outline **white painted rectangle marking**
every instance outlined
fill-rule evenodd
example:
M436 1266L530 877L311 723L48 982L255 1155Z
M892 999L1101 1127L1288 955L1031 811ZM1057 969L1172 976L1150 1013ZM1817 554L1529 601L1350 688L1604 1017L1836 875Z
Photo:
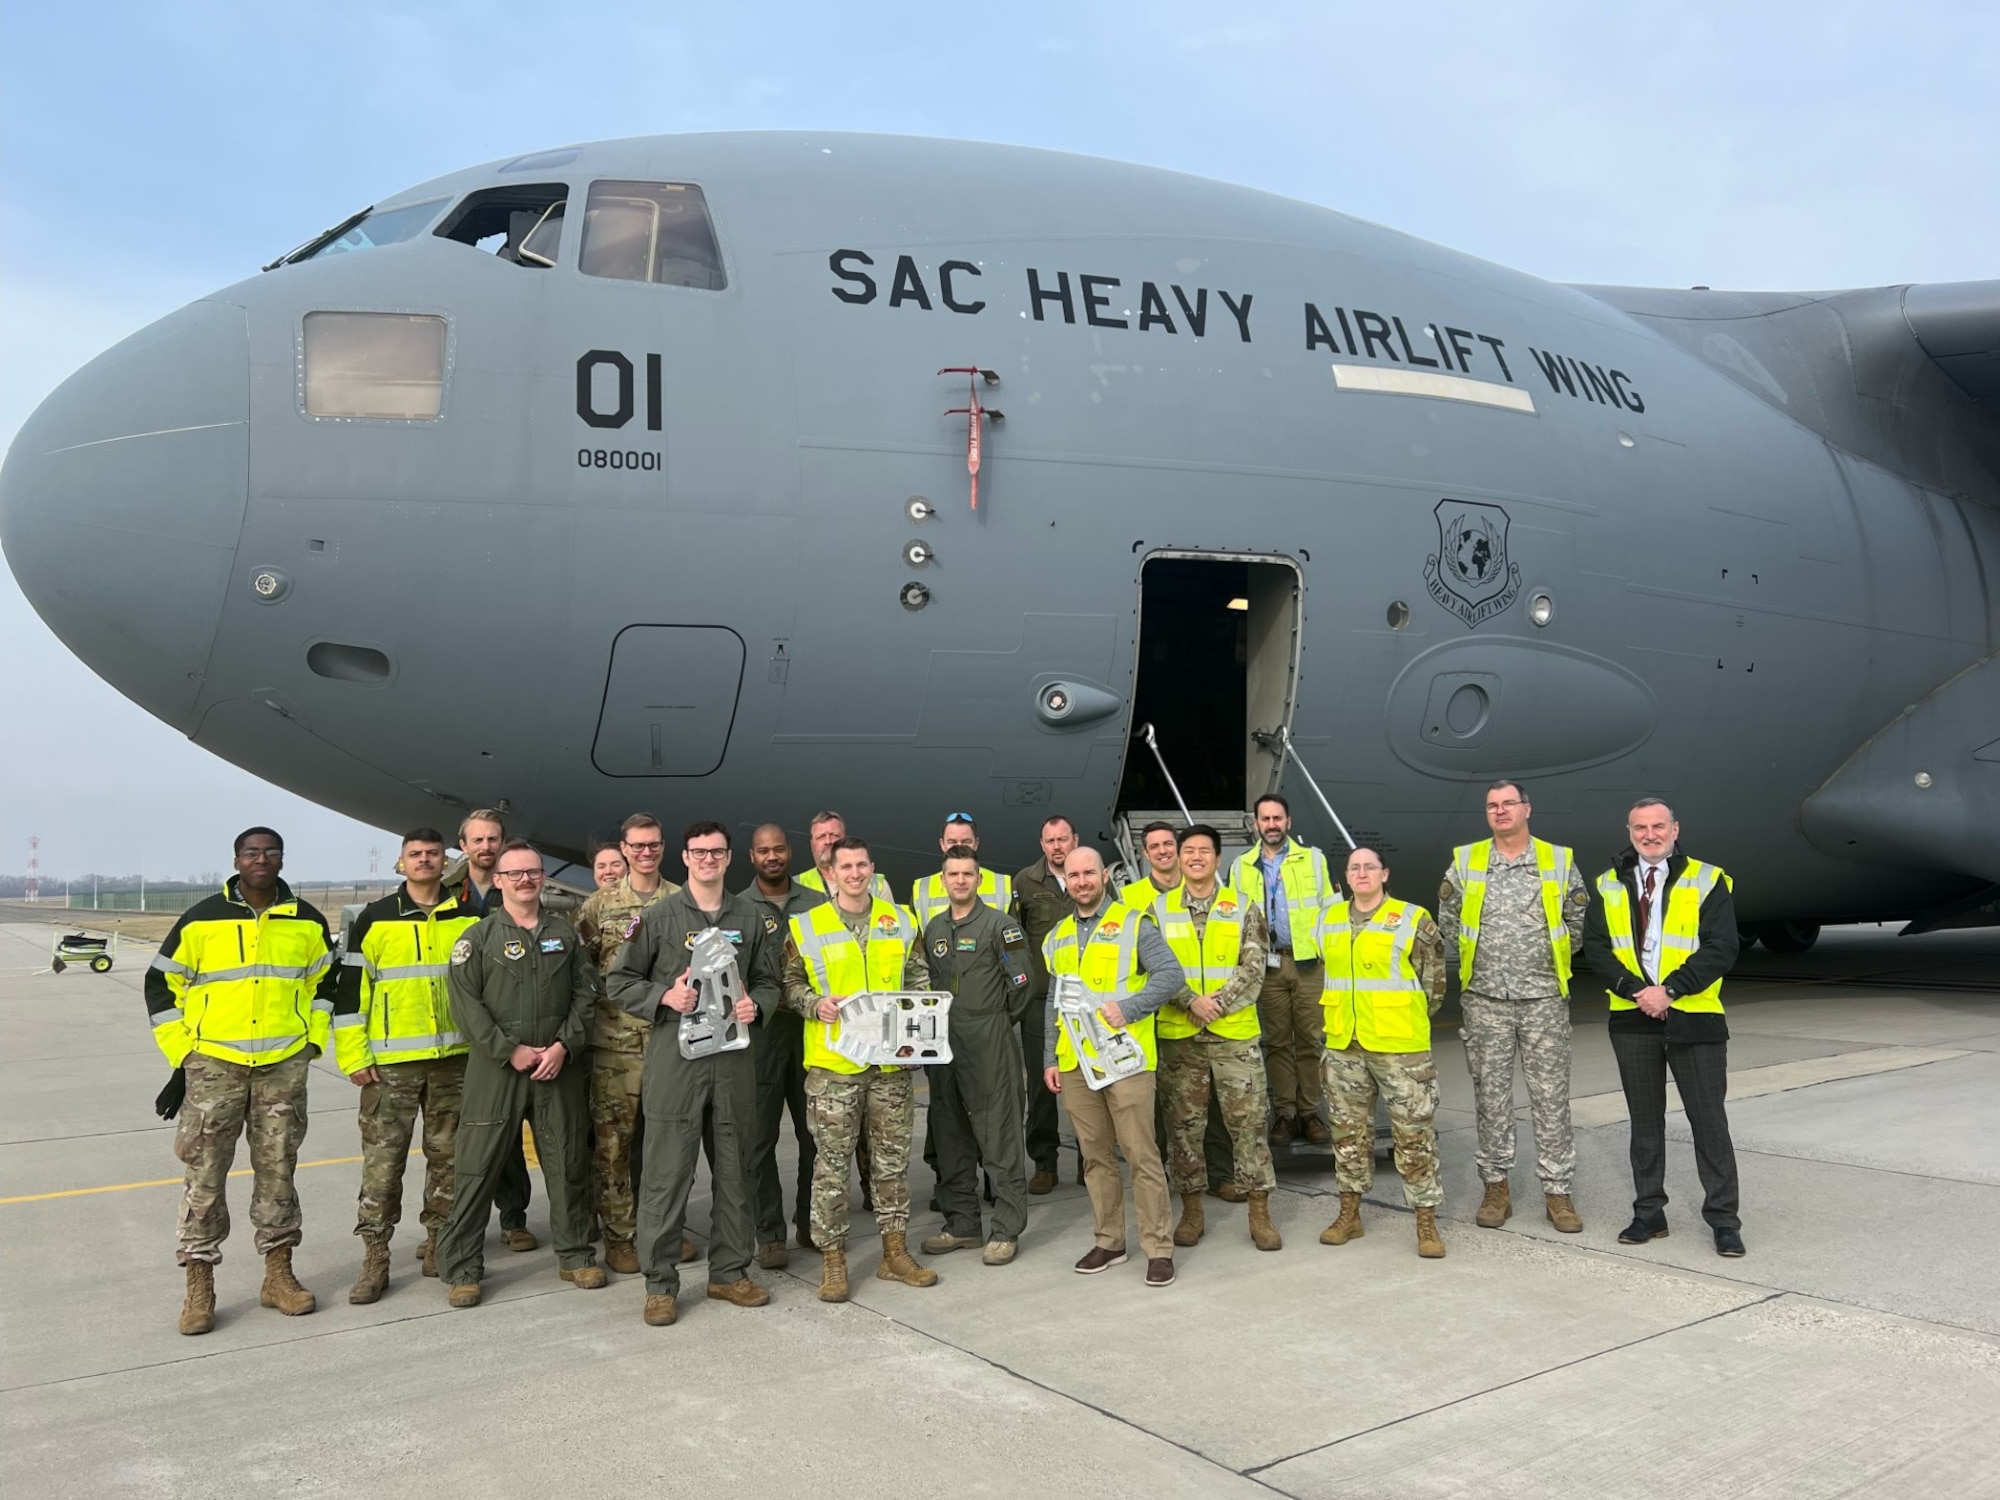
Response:
M1434 372L1336 363L1330 365L1338 389L1415 396L1458 401L1535 414L1536 408L1531 393L1518 387Z
M1803 1059L1728 1073L1727 1099L1731 1102L1852 1078L1876 1075L1967 1056L1964 1050L1891 1046ZM1572 1122L1575 1127L1595 1127L1629 1119L1624 1093L1619 1091L1576 1098L1572 1103ZM1682 1105L1671 1077L1667 1083L1667 1108L1670 1113L1682 1112Z

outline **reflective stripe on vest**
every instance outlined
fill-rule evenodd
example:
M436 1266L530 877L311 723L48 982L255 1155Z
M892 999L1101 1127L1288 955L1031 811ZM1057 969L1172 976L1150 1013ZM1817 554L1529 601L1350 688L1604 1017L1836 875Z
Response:
M449 996L449 956L453 948L479 921L477 914L449 899L437 907L374 921L342 961L362 969L360 1009L355 1017L336 1017L333 1036L338 1067L349 1075L371 1065L429 1061L469 1050L466 1040L458 1031Z
M927 926L930 919L949 906L949 895L944 883L943 874L939 873L918 879L913 888L911 906L920 932ZM976 893L979 900L1005 914L1014 902L1013 880L1007 875L982 867Z
M1241 955L1243 925L1250 907L1245 897L1225 885L1214 892L1213 904L1199 934L1186 902L1185 885L1166 893L1153 908L1162 934L1182 967L1188 987L1197 996L1212 996L1225 987L1234 975ZM1205 1030L1216 1036L1237 1040L1254 1040L1261 1034L1255 1001L1201 1026L1186 1009L1171 1002L1157 1013L1157 1034L1163 1038L1191 1037Z
M1734 887L1722 869L1691 859L1667 891L1662 923L1658 982L1662 983L1699 949L1700 907L1719 881ZM1604 905L1608 934L1618 961L1633 975L1646 980L1635 938L1631 895L1615 868L1599 876L1598 889ZM1702 991L1671 1000L1671 1007L1689 1013L1723 1013L1720 978ZM1611 1010L1636 1010L1637 1003L1606 990Z
M815 993L823 997L903 990L908 954L918 935L910 915L890 901L875 899L868 916L868 940L864 946L849 929L836 902L831 900L790 918L791 937ZM826 1023L812 1017L805 1021L804 1064L847 1075L862 1072L865 1068L836 1052L831 1044L839 1033L840 1022Z
M1427 1052L1430 1045L1428 1001L1412 962L1413 947L1424 912L1415 905L1386 897L1368 922L1355 929L1348 902L1327 907L1321 933L1325 946L1326 970L1322 1001L1325 1022L1325 1047L1340 1051L1356 1040L1365 1050L1387 1053Z
M1294 841L1289 843L1279 869L1291 942L1291 951L1295 960L1311 961L1322 955L1316 938L1320 913L1331 898L1331 879L1322 854ZM1251 902L1269 909L1260 862L1261 844L1242 855L1234 864L1231 884ZM1270 940L1274 951L1277 947L1276 924L1272 922Z
M1553 965L1562 997L1568 997L1573 968L1572 945L1562 909L1574 856L1568 848L1531 839L1540 883L1542 905L1550 936ZM1461 987L1470 985L1493 846L1491 839L1455 849L1454 866L1462 894L1459 941Z
M193 1050L226 1062L255 1066L281 1062L310 1043L330 1041L326 1018L333 1002L316 998L312 991L334 964L324 929L317 920L302 917L296 898L278 901L258 913L232 901L226 913L184 916L173 953L157 957L151 966L165 975L179 1008L153 1015L155 1030L178 1018L185 1027Z
M1139 925L1144 916L1116 901L1104 909L1088 941L1078 950L1078 921L1074 915L1067 916L1050 932L1043 949L1047 969L1051 977L1077 973L1090 993L1113 1001L1141 993L1146 980L1138 965ZM1133 1022L1126 1028L1139 1044L1149 1073L1158 1067L1154 1016L1148 1016ZM1058 1018L1056 1049L1058 1069L1069 1072L1078 1068L1077 1048L1068 1026Z

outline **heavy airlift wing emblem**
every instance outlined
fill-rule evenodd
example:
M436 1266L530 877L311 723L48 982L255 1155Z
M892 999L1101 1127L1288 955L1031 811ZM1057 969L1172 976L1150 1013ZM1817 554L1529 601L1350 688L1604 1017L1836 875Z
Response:
M1474 628L1509 608L1521 592L1521 575L1508 550L1509 517L1503 508L1490 503L1441 500L1435 508L1440 550L1428 559L1424 573L1427 589L1434 601Z

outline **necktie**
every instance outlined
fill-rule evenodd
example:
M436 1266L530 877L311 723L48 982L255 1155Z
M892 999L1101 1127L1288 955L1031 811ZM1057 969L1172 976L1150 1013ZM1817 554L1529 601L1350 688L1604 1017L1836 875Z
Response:
M1658 868L1649 865L1646 870L1644 885L1639 907L1640 941L1642 948L1650 929L1650 919Z

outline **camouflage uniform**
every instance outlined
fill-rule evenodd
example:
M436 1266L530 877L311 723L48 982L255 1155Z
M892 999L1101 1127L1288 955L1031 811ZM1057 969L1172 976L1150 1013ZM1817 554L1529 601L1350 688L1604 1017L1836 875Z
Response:
M1411 1208L1436 1208L1444 1201L1437 1173L1435 1117L1439 1101L1437 1072L1432 1052L1386 1053L1366 1050L1356 1041L1340 1050L1327 1049L1322 1055L1322 1074L1332 1130L1338 1190L1366 1194L1373 1183L1374 1106L1378 1090L1390 1118L1395 1166L1404 1183L1406 1201ZM1420 919L1411 959L1433 1017L1443 1004L1446 982L1444 943L1435 922L1427 914ZM1358 930L1374 916L1349 907L1349 919Z
M589 1106L592 1125L594 1201L608 1244L633 1242L638 1227L634 1183L642 1150L642 1086L646 1044L652 1025L625 1012L605 998L601 982L592 1018ZM610 970L625 942L637 929L641 913L659 899L682 889L664 878L650 894L634 890L628 876L588 897L577 913L575 925L587 951L593 954L600 979Z
M822 1250L844 1250L850 1231L849 1181L858 1144L865 1140L877 1229L881 1234L906 1233L910 1211L908 1172L915 1113L915 1069L872 1066L850 1075L819 1067L807 1068L805 1086L809 1123L818 1150L813 1170L810 1218L814 1243ZM802 1016L813 1017L820 998L794 945L787 943L783 1004ZM908 990L927 990L932 987L921 941L910 944L903 981ZM869 913L853 914L840 913L858 937L865 937Z
M1517 1050L1529 1094L1539 1176L1545 1194L1570 1195L1575 1162L1570 1102L1572 1055L1570 1014L1556 970L1533 844L1509 860L1496 847L1490 857L1470 980L1462 995L1466 1058L1474 1086L1477 1115L1477 1170L1483 1183L1507 1181L1515 1160L1514 1071ZM1560 910L1574 951L1579 953L1589 894L1573 858ZM1439 894L1439 929L1448 948L1457 948L1464 895L1455 866L1447 869Z
M222 1261L221 1247L231 1228L225 1192L239 1134L247 1136L254 1179L249 1215L256 1229L255 1248L260 1255L301 1243L303 1217L293 1181L298 1151L307 1131L306 1093L310 1047L277 1064L251 1067L191 1051L184 1060L186 1089L176 1132L175 1152L187 1168L178 1228L178 1263Z
M409 1146L422 1113L422 1147L426 1160L424 1200L419 1222L434 1234L449 1216L454 1192L454 1156L466 1064L464 1054L436 1059L376 1065L379 1081L362 1086L358 1113L363 1159L355 1233L367 1240L387 1243L401 1217L403 1185Z
M1200 1194L1211 1181L1203 1144L1213 1096L1233 1150L1235 1183L1250 1193L1273 1191L1275 1173L1267 1135L1269 1096L1265 1060L1259 1040L1220 1037L1205 1029L1193 1036L1158 1038L1159 1087L1169 1149L1168 1170L1170 1189L1179 1195ZM1262 909L1253 905L1245 911L1236 971L1214 997L1228 1014L1257 1004L1265 973L1269 931ZM1186 906L1198 937L1204 933L1214 894L1206 899L1186 896ZM1195 996L1186 986L1170 1004L1184 1008Z

